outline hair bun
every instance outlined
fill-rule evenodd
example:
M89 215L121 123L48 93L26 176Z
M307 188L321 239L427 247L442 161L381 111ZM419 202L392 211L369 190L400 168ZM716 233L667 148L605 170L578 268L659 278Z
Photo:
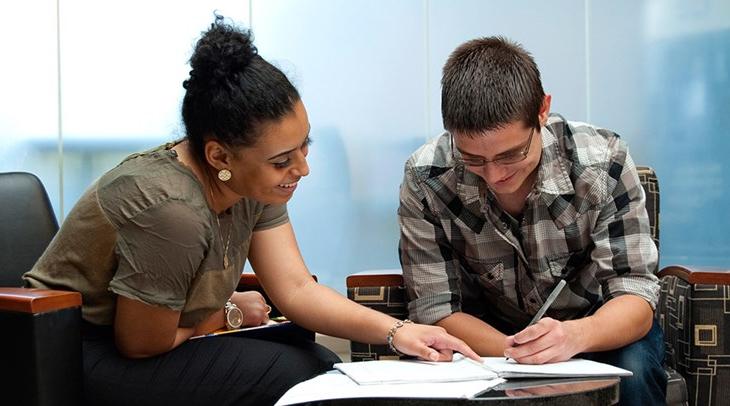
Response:
M183 85L187 90L193 83L205 86L226 83L244 71L258 54L257 48L253 44L253 37L250 30L240 29L225 23L222 16L216 15L215 21L197 42L193 55L190 60L191 67L190 80L185 81Z

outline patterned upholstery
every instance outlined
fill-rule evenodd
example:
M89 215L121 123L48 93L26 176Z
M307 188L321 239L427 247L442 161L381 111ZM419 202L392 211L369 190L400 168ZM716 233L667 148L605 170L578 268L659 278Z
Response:
M392 270L367 271L348 276L347 283L348 298L360 304L389 315L400 320L407 318L407 298L399 268ZM390 351L386 345L373 345L351 341L351 361L362 361L384 359L399 359L399 357Z
M657 315L665 332L668 383L667 392L667 404L674 405L709 405L721 405L730 395L730 354L730 348L725 339L728 332L725 327L730 309L730 270L706 270L698 271L682 268L685 272L675 272L678 276L665 276L669 271L665 268L659 274L662 278L662 290ZM400 270L362 272L348 276L347 281L348 297L356 302L400 319L407 318L407 299ZM654 241L659 248L659 222L660 196L657 176L650 167L637 167L639 176L646 193L646 204ZM351 360L356 361L399 358L384 345L370 345L351 341ZM704 277L716 284L694 283L687 275L695 278ZM718 282L719 277L726 277L728 282Z
M664 330L667 349L667 364L686 378L690 405L719 405L726 404L730 398L730 300L730 271L726 269L701 269L678 266L669 266L660 271L662 287L658 313L660 322Z
M648 167L638 166L637 170L640 182L644 189L646 197L646 206L649 217L652 237L658 249L660 248L659 239L659 232L660 198L658 180L656 175L653 169Z

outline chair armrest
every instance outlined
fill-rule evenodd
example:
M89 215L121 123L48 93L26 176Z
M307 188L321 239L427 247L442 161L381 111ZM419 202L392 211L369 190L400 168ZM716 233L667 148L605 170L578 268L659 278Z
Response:
M8 311L37 314L55 311L68 308L80 307L82 302L81 294L77 292L41 289L0 287L0 311Z
M261 286L256 275L252 273L243 273L240 278L237 290L239 291L256 290L261 289Z
M261 291L262 289L261 285L257 277L254 273L242 273L239 282L237 290L239 291L256 290ZM318 280L315 274L311 277L317 282Z
M398 319L404 319L408 316L407 305L407 299L401 269L387 269L385 270L372 270L360 272L347 276L346 281L348 298L361 305L386 314ZM387 345L374 345L351 341L351 361L361 361L385 359L399 359L399 356L391 352Z
M2 380L3 388L12 388L13 393L22 395L23 404L43 405L50 404L65 404L72 405L81 404L82 382L81 306L82 300L81 294L77 292L39 289L1 287L0 292L0 324L4 333L0 336L0 355L5 371L11 372Z
M690 400L694 399L695 404L710 405L719 403L710 400L722 399L726 387L725 382L730 382L730 369L716 367L730 351L730 341L726 340L730 318L726 310L728 286L730 286L730 269L717 267L701 267L682 265L672 265L663 268L659 273L661 288L656 316L663 329L666 352L666 363L685 378Z
M347 276L346 281L347 288L366 287L380 286L385 287L399 287L404 285L401 269L388 269L386 270L375 270L358 272Z
M730 285L730 268L709 267L705 267L678 265L671 265L662 269L658 274L659 277L674 276L679 278L691 284L711 284Z

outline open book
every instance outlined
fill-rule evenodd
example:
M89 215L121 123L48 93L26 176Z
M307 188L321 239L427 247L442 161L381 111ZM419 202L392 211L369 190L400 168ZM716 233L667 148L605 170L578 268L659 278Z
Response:
M334 367L361 385L408 383L453 382L476 380L488 380L498 378L556 378L579 377L627 376L633 375L630 371L599 362L581 359L572 359L567 361L549 364L537 365L520 364L512 360L506 360L501 357L482 357L482 364L455 353L453 362L434 362L414 360L385 360L335 364Z

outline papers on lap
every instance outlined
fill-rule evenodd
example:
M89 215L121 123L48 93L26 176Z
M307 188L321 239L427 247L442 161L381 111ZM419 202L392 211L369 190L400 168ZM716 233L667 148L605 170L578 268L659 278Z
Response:
M291 333L299 333L299 330L304 331L302 328L294 324L290 321L286 320L276 321L278 320L269 320L267 323L259 326L248 327L230 330L219 330L208 334L195 336L194 336L189 339L198 339L208 337L224 336L228 335L252 338L264 338L278 334Z
M335 364L335 367L360 385L414 383L455 382L474 380L486 380L498 378L548 378L619 376L628 376L633 375L630 371L594 361L579 359L573 359L563 362L539 365L519 364L512 360L506 360L501 357L484 357L481 364L456 354L453 362L401 361L371 361Z

